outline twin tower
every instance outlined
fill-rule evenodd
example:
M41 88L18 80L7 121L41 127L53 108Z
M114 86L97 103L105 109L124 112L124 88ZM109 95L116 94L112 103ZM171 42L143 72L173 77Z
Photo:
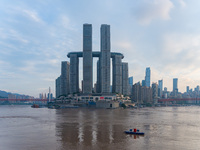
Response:
M79 87L79 57L83 57L83 71L82 94L92 94L95 90L95 93L107 94L116 93L127 95L128 93L128 63L122 63L122 59L124 58L123 54L119 53L112 52L110 51L111 47L110 42L110 25L102 24L100 31L101 35L100 42L100 51L92 51L92 24L83 24L83 52L72 52L68 53L67 57L70 58L70 63L67 63L69 67L65 67L61 69L60 83L61 85L60 94L63 95L71 94L80 92ZM97 66L97 81L95 85L93 91L93 57L98 57ZM110 85L111 83L111 57L112 59L112 91ZM69 76L67 80L66 76L67 72L69 72Z

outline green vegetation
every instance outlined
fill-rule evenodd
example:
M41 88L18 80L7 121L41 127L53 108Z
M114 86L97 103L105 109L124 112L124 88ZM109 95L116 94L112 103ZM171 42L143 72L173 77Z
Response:
M123 107L125 110L126 106L124 103L123 103L122 102L121 107Z

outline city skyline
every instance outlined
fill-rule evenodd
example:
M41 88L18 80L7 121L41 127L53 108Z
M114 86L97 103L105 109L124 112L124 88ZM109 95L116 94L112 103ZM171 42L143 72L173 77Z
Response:
M146 67L151 67L151 83L156 82L163 78L163 87L167 87L169 92L173 90L173 78L178 78L178 91L185 92L187 86L194 89L200 82L200 68L198 67L200 48L200 35L198 18L200 2L185 0L154 0L150 2L146 0L135 2L129 0L125 2L119 1L84 2L80 1L78 6L76 2L70 0L66 2L61 0L56 2L48 1L42 2L38 0L32 2L23 0L21 1L8 1L2 0L0 7L1 20L0 25L0 67L1 71L0 76L0 90L28 95L38 97L39 93L47 92L49 85L55 94L55 79L59 76L61 68L60 62L68 60L66 56L68 52L82 49L82 25L90 22L93 26L93 40L92 49L95 51L100 51L100 35L99 28L102 23L111 25L111 35L112 43L111 51L121 52L125 55L124 62L129 62L129 76L133 76L135 83L144 79L144 71ZM83 71L83 66L80 66L80 75ZM97 68L94 64L93 70ZM96 78L96 73L92 75ZM78 80L82 80L82 75ZM93 63L97 62L94 59ZM93 80L93 83L97 82Z

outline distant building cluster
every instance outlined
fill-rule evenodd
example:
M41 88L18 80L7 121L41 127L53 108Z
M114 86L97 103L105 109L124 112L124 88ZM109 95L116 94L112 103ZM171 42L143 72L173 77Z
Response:
M173 90L169 92L165 86L163 91L163 80L158 80L158 84L156 83L152 83L151 85L151 79L150 81L151 75L151 71L149 67L147 68L146 69L145 80L142 80L142 85L140 82L136 83L132 86L132 90L131 97L132 101L137 103L140 104L147 104L145 105L152 104L157 104L159 99L168 99L187 98L200 98L199 91L199 86L198 86L193 90L189 88L189 86L186 87L186 92L182 93L178 91L178 78L174 78L173 81Z
M100 30L100 51L92 51L92 24L83 24L83 51L79 52L70 52L67 56L71 61L62 61L61 66L61 74L56 80L56 98L63 96L67 96L76 94L83 95L92 95L107 96L116 94L123 95L130 95L131 91L128 73L128 63L121 61L124 57L122 53L111 52L110 35L110 25L102 24ZM82 84L80 89L79 85L79 59L81 56L83 59L83 79ZM96 79L97 79L95 84L93 84L93 56L98 58L97 64L97 68L96 72L97 76ZM111 58L112 60L112 87L111 84Z
M8 99L33 99L34 97L26 95L14 94L10 93L9 95L8 93Z
M49 97L52 101L53 98L53 94L51 93L40 93L39 95L39 99L49 99Z

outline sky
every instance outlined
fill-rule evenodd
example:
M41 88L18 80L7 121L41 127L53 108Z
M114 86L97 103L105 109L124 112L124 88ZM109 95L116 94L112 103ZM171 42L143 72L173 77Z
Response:
M193 88L200 84L200 18L200 1L194 0L100 0L44 0L22 0L18 1L14 0L0 0L0 90L28 95L38 97L40 93L48 92L48 88L51 87L52 92L55 93L55 79L60 76L61 68L61 61L70 61L66 56L68 52L78 51L82 51L83 24L88 23L92 24L93 34L93 50L100 51L100 28L101 24L109 24L111 27L111 52L121 52L124 56L123 62L128 62L129 66L129 76L133 76L135 83L144 80L146 66L151 68L151 82L157 82L162 79L164 87L171 91L173 84L173 78L178 78L178 88L180 92L185 92L187 85ZM82 80L82 65L80 59L80 80ZM94 72L94 81L96 81L96 77Z

